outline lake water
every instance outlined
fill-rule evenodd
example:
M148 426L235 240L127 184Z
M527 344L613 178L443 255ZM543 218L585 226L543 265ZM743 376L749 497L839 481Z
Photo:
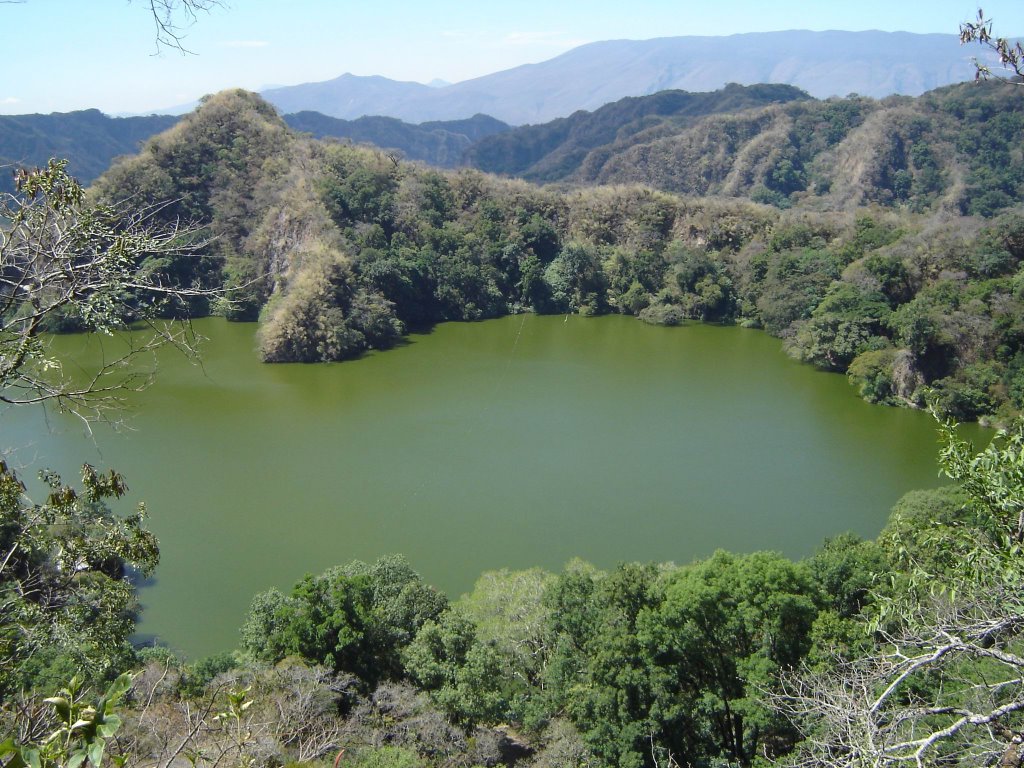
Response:
M304 574L349 561L403 552L426 580L457 597L486 569L540 566L555 570L576 555L605 568L630 560L687 562L724 548L742 552L771 548L797 558L811 553L825 537L851 530L868 537L878 534L893 503L908 489L937 486L935 425L928 414L865 404L843 378L788 360L779 341L757 330L717 326L650 327L628 317L541 317L525 315L472 324L447 323L395 350L330 365L264 365L257 361L253 326L208 319L194 325L207 339L200 368L170 350L161 353L155 386L134 398L129 432L98 429L91 440L72 417L19 407L1 413L5 445L18 447L21 462L53 467L72 479L83 461L124 473L134 502L145 499L163 556L155 581L144 588L141 631L193 656L232 648L252 595L275 585L285 589ZM55 341L62 355L96 356L99 348L82 337L60 337Z

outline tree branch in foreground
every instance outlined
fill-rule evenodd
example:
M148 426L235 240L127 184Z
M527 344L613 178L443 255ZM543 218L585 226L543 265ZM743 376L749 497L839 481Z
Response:
M175 285L161 265L177 259L196 258L206 243L193 227L179 223L159 225L154 218L160 207L136 208L127 203L96 205L86 202L81 186L64 171L64 161L51 161L47 168L16 174L17 193L0 197L0 289L0 402L11 404L50 403L90 420L119 405L124 394L147 386L151 375L138 365L140 356L170 343L191 357L195 352L195 337L188 323L166 319L187 315L187 301L214 295L214 291L201 285ZM92 370L75 370L49 353L48 331L69 329L92 331L118 338L114 351ZM147 334L121 332L146 327Z

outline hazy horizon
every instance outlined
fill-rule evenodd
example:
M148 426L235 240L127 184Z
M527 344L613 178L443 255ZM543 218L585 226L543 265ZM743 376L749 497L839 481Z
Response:
M346 73L425 83L438 79L454 83L521 65L547 60L585 43L613 39L645 39L691 35L719 35L799 29L859 31L872 30L956 34L960 23L977 15L976 5L960 0L911 0L900 4L871 0L855 5L786 0L768 6L749 0L722 0L710 14L707 5L689 0L647 0L626 4L597 0L586 4L568 1L556 4L528 0L509 6L442 0L410 7L396 0L353 6L325 0L299 0L284 5L276 0L229 1L198 17L185 31L184 43L191 55L168 49L157 55L152 18L145 3L82 3L75 0L29 0L0 5L0 23L12 33L5 42L10 74L0 89L0 114L56 113L96 107L107 114L142 114L186 104L206 94L234 86L258 91L267 87L329 80ZM984 4L1000 35L1024 33L1024 3L1000 0Z

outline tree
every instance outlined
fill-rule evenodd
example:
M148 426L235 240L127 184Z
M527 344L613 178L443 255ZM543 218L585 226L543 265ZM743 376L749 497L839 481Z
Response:
M120 475L83 466L81 491L63 484L57 474L40 473L48 490L44 503L33 502L16 474L0 460L0 718L10 737L0 744L0 758L8 767L101 765L106 745L121 723L114 706L130 685L130 677L122 673L90 707L82 684L110 679L136 660L129 639L134 630L137 608L131 575L150 576L159 558L156 538L144 528L145 508L140 505L134 514L114 515L105 502L121 498L128 489ZM0 402L15 405L49 403L87 419L107 413L124 391L144 386L149 377L131 364L140 353L171 343L191 354L194 340L187 326L176 328L153 320L194 297L208 298L212 291L167 283L147 267L163 259L194 256L203 245L182 221L155 223L164 205L141 207L124 202L109 204L89 202L80 184L65 172L66 161L51 160L45 168L15 170L15 193L0 196ZM123 353L77 379L66 374L60 361L50 357L42 333L62 329L89 330L111 335L135 322L149 323L152 334L140 343L128 333ZM180 18L219 4L219 0L147 0L156 26L156 43L182 49ZM78 670L64 690L46 701L54 711L45 716L15 697L34 686L49 685L52 674L63 676L69 665Z
M462 598L460 605L468 618L474 622L477 635L482 642L492 644L503 661L506 676L524 687L537 685L550 655L548 625L550 618L550 608L543 603L544 594L556 577L538 568L520 571L503 570L486 572L477 581L472 592Z
M190 297L211 295L209 290L165 284L158 273L144 270L144 260L195 254L203 244L194 240L192 229L180 223L160 228L151 221L159 207L133 209L126 205L89 203L81 186L65 172L65 161L51 161L46 168L17 173L17 193L0 196L0 221L9 222L0 232L0 401L10 404L50 403L89 419L117 406L123 393L146 385L149 375L128 363L161 345L172 344L190 354L195 350L188 325L173 326L154 320ZM123 353L84 376L72 377L47 351L43 333L63 329L89 330L111 335L127 328L130 322L143 322L153 331L148 337L124 335Z
M456 607L441 614L437 619L425 622L413 641L403 652L403 661L408 674L420 688L429 691L436 702L454 720L465 723L482 722L498 722L508 716L509 710L504 659L494 643L480 642L475 624Z
M115 413L125 392L145 386L151 377L136 361L139 355L170 343L192 355L195 341L188 326L169 324L156 319L192 297L210 295L208 290L165 284L158 272L147 270L146 263L166 257L190 257L201 245L186 225L157 226L152 218L159 209L90 202L79 184L66 173L63 161L51 161L45 169L18 171L16 192L0 198L0 329L0 402L14 405L51 404L87 420ZM55 663L70 665L97 680L129 663L136 607L129 568L148 576L159 558L156 540L144 527L144 508L125 516L113 514L105 502L122 497L128 488L120 476L84 467L81 491L65 485L54 474L42 473L48 492L44 503L33 502L17 474L0 461L0 692L43 680ZM121 336L121 352L92 371L67 372L61 361L50 356L45 332L70 328ZM148 326L149 334L127 333L132 323Z
M657 568L649 565L625 564L588 586L589 575L576 569L563 578L556 605L562 602L572 615L553 617L555 624L567 635L559 645L559 654L552 661L549 674L554 677L562 699L559 703L579 730L585 742L598 758L611 765L633 768L649 765L652 738L660 743L666 727L673 727L672 712L666 712L664 680L653 669L650 644L639 636L640 617L646 612L656 609L664 595ZM580 629L587 633L585 637L572 638ZM685 705L677 700L677 708Z
M772 688L781 671L795 668L810 648L810 629L817 613L808 571L775 553L761 552L740 558L720 551L710 559L679 570L668 577L662 604L638 621L638 632L647 645L656 678L664 692L652 713L661 717L661 736L655 739L691 764L707 758L722 758L741 765L750 765L758 755L774 757L789 750L794 740L789 725L763 704L757 691Z
M129 641L137 608L129 568L145 577L151 574L159 558L156 538L144 528L145 510L142 506L129 516L114 515L105 503L122 497L128 489L121 477L112 471L102 475L87 465L83 471L81 492L63 484L55 474L45 474L49 494L43 503L33 503L15 474L0 461L0 698L47 676L46 668L70 664L94 681L119 670L134 656Z
M868 653L847 659L838 653L832 665L788 677L784 692L773 697L776 706L791 717L806 737L798 763L810 766L921 766L939 761L949 765L1020 765L1024 760L1022 716L1024 709L1024 596L1019 588L1024 570L1024 424L1002 433L979 454L957 436L955 422L941 424L943 440L940 461L944 473L960 485L967 508L958 513L943 499L944 512L931 531L919 532L912 548L896 544L896 554L907 560L895 594L884 599L876 623L875 643ZM892 528L887 534L890 539L899 533Z
M290 655L295 655L332 669L357 675L370 690L382 680L402 678L404 671L401 654L426 622L436 621L448 603L445 596L423 583L420 577L402 557L383 557L371 566L358 561L331 569L316 577L309 575L299 581L288 596L274 589L256 596L242 632L242 646L257 659L275 663Z

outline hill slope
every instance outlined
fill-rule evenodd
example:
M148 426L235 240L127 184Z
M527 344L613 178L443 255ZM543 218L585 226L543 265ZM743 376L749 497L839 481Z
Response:
M669 123L677 128L691 124L698 118L711 114L730 113L771 104L808 99L807 94L795 87L782 85L758 85L747 87L729 83L724 89L707 93L691 93L683 91L666 91L642 97L628 97L602 107L592 112L580 111L566 118L560 118L547 123L520 127L508 132L483 138L466 152L466 164L488 172L519 176L532 181L552 181L564 178L575 172L592 150L625 141L630 137Z
M113 118L93 109L80 112L0 116L0 166L42 166L52 157L68 159L70 172L84 184L90 184L108 168L116 157L137 153L144 142L154 135L173 126L183 118L169 115L122 118ZM466 149L480 139L509 129L508 125L482 114L459 121L433 122L416 125L385 117L368 117L347 121L313 112L284 115L285 122L295 130L311 134L316 138L348 139L358 143L369 143L388 150L397 150L404 158L442 167L453 167L459 163ZM0 192L13 192L11 174L0 174Z
M1024 407L1024 336L1020 265L1024 259L1024 165L1018 153L1024 138L1024 93L1001 84L952 86L919 98L803 100L704 118L678 132L612 155L600 172L602 178L623 157L623 167L665 185L681 184L691 197L625 184L558 190L467 170L442 172L353 145L319 142L293 133L271 107L253 94L236 91L216 95L170 130L150 140L140 156L122 161L96 183L94 195L160 203L157 216L203 223L210 238L205 259L152 263L167 285L229 285L222 311L230 317L260 319L259 349L266 361L336 360L395 345L403 331L445 320L481 319L527 309L558 314L624 312L655 323L676 324L688 318L745 322L784 337L790 354L826 369L849 372L869 400L921 405L934 396L956 417L1007 419ZM981 219L1016 206L1016 210L989 223ZM192 315L212 308L189 306Z
M665 123L591 151L575 170L562 178L583 184L645 184L665 191L694 195L746 196L785 207L793 204L838 211L865 204L905 205L915 210L943 208L960 214L990 216L1024 197L1024 164L1017 149L1024 138L1024 95L1016 88L1007 88L999 83L967 83L938 89L917 98L894 97L881 101L856 97L824 101L796 101L730 115L712 115L693 124L678 127Z
M94 109L65 113L0 116L0 165L42 166L52 157L69 158L68 171L85 183L89 183L107 169L116 156L136 153L143 142L151 136L174 125L180 118L171 116L153 116L122 118L111 118ZM13 185L9 173L0 174L0 191L13 191Z
M327 116L317 112L301 112L285 115L285 120L292 129L311 134L315 138L346 138L359 143L369 143L385 149L397 149L407 158L442 167L454 167L460 164L465 151L476 141L509 130L508 125L486 115L479 114L466 120L429 122L417 125L389 117L369 116L350 121Z

